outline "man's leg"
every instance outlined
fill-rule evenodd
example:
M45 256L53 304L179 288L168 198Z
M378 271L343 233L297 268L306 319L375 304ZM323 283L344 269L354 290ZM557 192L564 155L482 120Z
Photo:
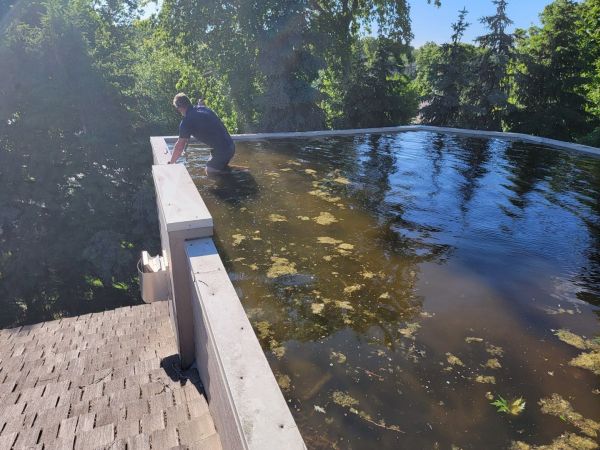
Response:
M235 144L232 143L231 147L225 150L214 150L211 153L211 159L207 163L207 168L206 166L207 173L223 173L228 172L228 163L233 157L235 153Z

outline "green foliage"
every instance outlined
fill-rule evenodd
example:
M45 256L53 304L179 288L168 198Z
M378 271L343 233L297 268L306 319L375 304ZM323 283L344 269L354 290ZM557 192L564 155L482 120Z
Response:
M390 40L380 37L375 44L374 54L371 59L366 51L356 55L352 73L343 101L344 121L342 125L352 128L387 126L408 122L416 113L417 104L416 99L416 93L410 89L408 77L402 72L404 68L401 59L403 52L399 51Z
M473 46L465 45L461 43L462 36L469 25L466 21L467 10L463 9L459 13L458 21L452 25L453 32L450 44L443 44L440 50L441 56L440 61L431 65L432 79L431 93L425 99L426 104L421 110L422 121L429 124L447 126L462 126L468 122L468 116L469 106L462 99L467 88L474 83L473 77L472 62L476 51Z
M491 401L491 405L496 406L498 412L500 412L516 416L520 414L525 409L526 403L523 398L520 398L509 401L500 396L497 397L499 398L492 402Z
M30 1L8 26L1 39L0 58L7 63L0 66L0 88L3 100L0 111L0 176L4 182L0 197L0 257L2 315L0 321L2 326L51 318L64 314L72 314L140 301L134 286L135 256L144 242L148 243L145 233L155 220L154 216L141 217L136 214L145 186L144 180L150 161L147 150L136 138L137 119L121 104L122 98L114 86L128 81L109 69L108 59L98 57L117 37L103 32L108 27L101 14L86 3L62 0ZM130 284L132 289L113 289L112 282Z
M510 109L508 101L509 93L509 84L507 74L508 65L512 56L514 37L506 32L506 28L513 23L506 14L507 1L503 0L492 0L496 7L496 15L483 17L479 20L488 27L490 33L480 36L476 39L480 46L481 51L475 63L477 76L477 81L471 84L468 90L467 99L474 113L470 121L471 127L490 130L501 130L502 122Z
M571 0L556 0L545 8L541 16L542 28L533 27L526 33L520 33L517 38L517 55L515 65L515 83L514 96L517 108L510 118L512 130L566 140L572 140L590 131L589 101L584 94L584 87L589 80L587 76L590 70L590 60L583 50L577 31L580 8L578 4Z
M433 87L437 77L437 69L443 60L443 55L440 46L432 42L428 42L415 51L415 59L416 71L415 76L412 82L413 87L419 96L423 99L433 96Z

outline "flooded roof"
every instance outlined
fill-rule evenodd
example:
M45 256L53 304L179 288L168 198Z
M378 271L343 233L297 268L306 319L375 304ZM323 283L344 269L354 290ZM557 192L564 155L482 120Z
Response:
M166 301L124 308L0 331L0 448L37 448L41 449L68 448L103 448L120 449L189 447L211 449L221 449L220 441L214 427L196 370L183 371L179 368L175 339L169 319Z

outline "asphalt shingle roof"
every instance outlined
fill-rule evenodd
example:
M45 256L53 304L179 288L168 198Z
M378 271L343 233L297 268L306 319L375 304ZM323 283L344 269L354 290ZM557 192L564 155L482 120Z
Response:
M187 448L194 449L222 449L214 426L196 369L183 372L179 367L175 339L169 319L166 301L130 307L0 331L0 449L113 449L118 450Z

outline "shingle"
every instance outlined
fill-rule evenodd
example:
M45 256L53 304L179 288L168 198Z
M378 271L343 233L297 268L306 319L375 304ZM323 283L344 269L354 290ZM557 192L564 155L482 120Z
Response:
M207 444L216 435L203 394L189 379L198 380L197 371L184 372L184 387L179 380L178 358L167 307L166 303L160 305L147 305L66 319L14 330L0 330L0 448L37 448L46 450L79 448L144 449L169 448L179 445L180 435L192 445L204 439ZM161 360L162 356L166 368L161 367Z
M75 450L84 450L106 446L115 441L115 430L113 424L109 424L89 431L80 435L78 432L76 439L75 444Z
M140 419L142 433L149 435L156 430L160 430L165 428L164 423L164 414L162 410L158 412L145 415Z
M151 438L152 448L163 449L167 449L178 445L178 441L177 432L175 428L168 428L163 430L158 430L152 433Z
M178 426L180 443L184 445L189 445L199 441L207 437L216 432L211 417L207 415L205 415L198 418L192 419L191 421L183 423Z
M150 450L150 436L143 434L138 435L134 436L127 439L127 450Z

